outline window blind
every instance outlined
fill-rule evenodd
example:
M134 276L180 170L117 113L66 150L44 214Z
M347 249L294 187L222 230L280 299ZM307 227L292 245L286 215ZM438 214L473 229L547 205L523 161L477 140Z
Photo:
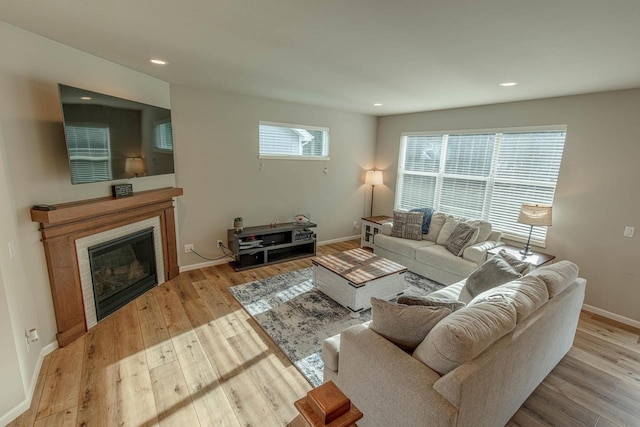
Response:
M545 203L552 204L566 135L565 129L547 131L540 130L414 135L403 136L399 160L395 207L399 209L430 207L455 216L489 220L495 229L502 231L506 238L516 239L527 238L530 227L516 222L521 205L525 202ZM544 245L547 227L534 227L532 237L534 243Z
M173 143L172 126L171 122L162 122L154 124L154 145L155 149L165 151L173 151Z
M329 159L329 129L319 127L263 122L259 122L259 157L288 157Z
M104 181L112 179L110 156L110 149L109 128L105 125L94 125L90 126L78 125L69 125L65 127L66 137L68 147L72 180L74 184L98 181Z

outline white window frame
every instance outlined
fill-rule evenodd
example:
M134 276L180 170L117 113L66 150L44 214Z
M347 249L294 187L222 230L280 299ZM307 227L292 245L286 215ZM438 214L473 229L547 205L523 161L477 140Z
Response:
M277 159L300 160L316 160L326 161L330 160L329 152L330 148L330 128L326 127L285 123L265 121L259 121L258 138L258 159ZM302 144L300 147L299 154L282 154L278 155L270 154L260 154L260 127L263 126L272 126L292 129L295 130L299 129L326 132L326 140L323 151L327 155L315 156L302 155Z
M481 217L476 219L489 220L489 208L495 183L503 183L524 184L524 181L518 181L496 178L496 173L502 140L502 135L506 133L555 131L560 132L567 132L567 125L552 125L544 126L482 129L466 130L411 132L402 132L399 150L398 164L394 205L394 210L402 210L399 197L402 193L403 175L426 176L431 176L436 178L434 193L434 211L440 211L440 200L442 192L442 184L445 178L455 178L486 182L486 189L484 197ZM447 145L449 135L473 135L475 134L495 134L495 138L491 169L488 177L458 175L445 173ZM441 159L438 172L420 172L412 171L408 173L404 171L406 139L407 136L442 136ZM526 242L529 234L511 230L501 230L505 239L521 242ZM546 247L547 227L536 227L543 238L532 237L531 242L540 247ZM553 199L555 195L555 189L557 185L557 176L555 182L539 181L529 181L530 186L553 188ZM529 202L537 202L535 199Z

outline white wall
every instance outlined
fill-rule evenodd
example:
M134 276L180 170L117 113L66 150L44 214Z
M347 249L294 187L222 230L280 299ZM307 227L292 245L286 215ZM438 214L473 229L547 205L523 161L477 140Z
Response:
M612 92L410 114L379 118L376 158L376 167L385 170L385 187L376 187L374 212L390 213L393 208L399 146L402 132L477 129L562 124L568 125L567 138L555 197L553 226L549 229L546 252L574 261L580 266L580 275L588 280L585 304L640 322L638 306L640 295L640 199L635 186L640 182L640 169L637 164L640 159L640 89ZM636 226L636 238L623 237L624 225Z
M363 185L364 170L372 167L375 143L376 118L371 116L235 94L171 85L172 110L177 163L176 167L177 185L185 188L185 193L178 201L180 243L194 243L196 251L211 257L222 255L216 247L217 238L227 242L227 229L232 228L234 216L243 216L245 226L268 224L272 222L290 222L294 213L310 213L312 221L318 223L317 233L320 242L359 234L359 228L354 229L353 221L359 222L368 207L368 188ZM281 160L258 160L258 124L260 120L287 123L330 127L330 161ZM180 246L180 266L205 262L193 254L186 254Z
M169 88L167 83L120 66L0 22L0 144L0 199L2 203L0 222L0 263L10 323L4 315L0 317L0 331L12 328L15 344L7 348L4 335L0 334L2 352L15 352L18 359L22 383L20 387L4 383L4 378L13 378L15 366L0 364L0 376L3 380L3 388L7 387L25 397L37 375L38 362L43 346L55 342L56 327L43 248L37 223L31 222L29 208L36 203L60 203L109 195L111 182L77 185L71 185L64 144L61 108L59 104L57 83L62 83L165 107L169 107ZM134 191L175 185L174 174L160 177L147 177L133 180ZM27 353L24 338L24 330L37 327L41 338ZM17 256L11 260L8 255L7 244L12 240L16 243ZM0 421L7 403L3 392L0 396Z

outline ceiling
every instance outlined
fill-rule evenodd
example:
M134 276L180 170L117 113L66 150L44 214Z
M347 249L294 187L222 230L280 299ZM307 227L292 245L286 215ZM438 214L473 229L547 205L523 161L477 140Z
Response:
M377 115L384 115L640 87L640 0L631 0L281 0L1 0L0 20L174 84L217 89ZM154 56L169 60L168 66L154 66L147 61ZM502 88L498 82L519 81L516 87Z

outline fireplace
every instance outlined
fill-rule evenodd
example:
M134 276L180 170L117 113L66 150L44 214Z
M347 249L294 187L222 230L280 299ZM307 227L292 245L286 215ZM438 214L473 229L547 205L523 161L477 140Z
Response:
M99 321L119 308L158 284L153 235L153 227L132 234L97 245L88 248L89 260L97 320Z
M179 272L177 253L173 199L183 194L182 189L171 187L138 192L131 196L119 198L107 197L55 205L55 209L46 211L31 208L31 219L39 223L47 263L58 332L57 339L60 346L64 347L80 336L97 323L97 317L88 249L153 227L153 244L155 252L155 264L157 283L162 283L177 276ZM132 277L145 267L138 267L134 264ZM114 285L119 290L112 293L117 295L121 287Z

